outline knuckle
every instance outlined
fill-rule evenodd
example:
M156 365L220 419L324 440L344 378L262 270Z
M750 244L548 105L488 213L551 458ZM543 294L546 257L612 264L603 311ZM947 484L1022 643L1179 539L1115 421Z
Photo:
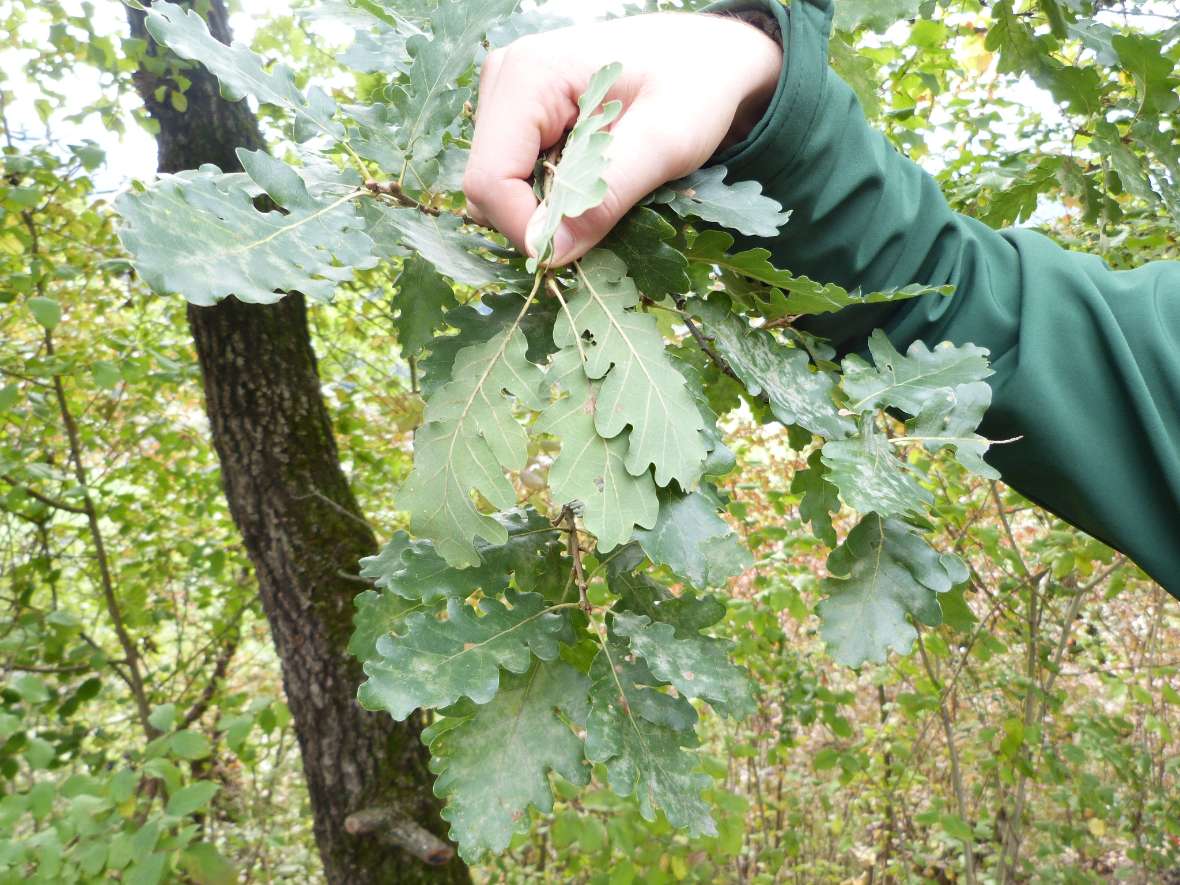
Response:
M621 217L626 212L629 207L625 206L622 199L615 187L609 187L603 199L598 207L598 214L603 221L609 223Z
M468 201L475 203L482 203L486 202L494 187L493 177L478 167L469 163L463 177L463 191Z
M481 70L481 75L486 78L502 66L506 56L506 50L503 48L497 48L488 53L484 60Z

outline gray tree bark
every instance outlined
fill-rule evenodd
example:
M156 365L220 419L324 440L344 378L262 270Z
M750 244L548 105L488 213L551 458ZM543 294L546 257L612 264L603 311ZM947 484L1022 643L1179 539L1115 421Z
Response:
M357 585L341 576L356 573L358 559L377 551L376 538L362 515L340 465L330 419L323 400L302 295L292 294L273 306L248 305L231 298L215 307L188 307L188 317L202 373L206 405L227 499L258 578L260 597L282 665L284 687L299 741L314 818L315 835L328 881L339 883L469 883L468 871L446 842L416 718L402 724L361 709L354 699L363 673L346 651ZM240 169L234 149L266 147L248 104L223 101L215 79L200 67L181 62L150 42L142 13L128 10L133 35L148 40L152 56L183 67L191 82L183 114L154 96L161 79L145 64L135 74L138 91L160 128L157 136L159 172L174 172L212 163L227 171ZM207 3L210 32L228 44L230 34L223 0ZM373 828L348 823L351 814L373 815L376 808L392 825Z

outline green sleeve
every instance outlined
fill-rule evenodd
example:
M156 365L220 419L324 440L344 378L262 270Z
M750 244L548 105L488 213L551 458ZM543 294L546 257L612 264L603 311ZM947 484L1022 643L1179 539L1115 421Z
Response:
M901 350L914 341L975 343L989 349L995 374L990 380L994 400L980 431L993 440L1021 437L1018 442L993 447L987 459L1017 491L1132 558L1172 594L1180 598L1180 262L1155 262L1130 271L1114 271L1097 257L1066 251L1039 233L1021 229L997 231L951 210L933 178L894 150L882 135L869 127L850 88L827 67L827 39L832 11L830 0L795 0L790 10L771 0L719 3L720 10L771 9L781 26L785 57L782 76L768 113L746 140L715 158L729 167L731 180L754 179L794 213L778 240L742 243L770 247L778 264L796 273L870 291L916 283L955 285L956 295L853 308L808 322L808 329L831 339L842 352L862 349L869 331L880 326Z

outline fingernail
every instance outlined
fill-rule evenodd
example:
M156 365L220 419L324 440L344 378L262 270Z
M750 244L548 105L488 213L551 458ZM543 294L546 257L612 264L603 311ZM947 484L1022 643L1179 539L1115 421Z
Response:
M576 243L573 233L563 224L558 227L553 239L553 263L557 264L561 262L574 250Z

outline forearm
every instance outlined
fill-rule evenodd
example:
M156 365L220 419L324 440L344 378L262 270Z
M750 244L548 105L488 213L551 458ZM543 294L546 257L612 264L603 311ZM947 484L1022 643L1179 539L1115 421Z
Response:
M870 292L917 283L955 286L956 295L857 307L808 321L808 329L833 340L841 351L862 349L867 333L879 326L903 350L911 341L977 343L991 351L993 403L982 430L993 439L1022 438L1016 443L994 447L988 457L1010 485L1085 530L1130 554L1175 595L1180 589L1180 387L1180 263L1159 263L1117 274L1095 257L1067 252L1043 236L1027 230L996 231L951 210L933 178L897 152L867 124L852 92L826 65L827 4L816 0L795 0L789 12L768 0L762 3L727 3L724 7L771 9L781 24L785 56L783 73L767 114L747 139L715 158L729 167L731 180L754 179L795 214L777 240L742 243L770 247L776 263L796 273Z
M779 264L795 273L865 291L874 291L917 283L960 285L965 274L974 274L981 265L1005 262L1014 269L1016 256L991 229L951 211L936 182L918 166L897 153L883 135L869 126L851 89L827 66L825 3L798 0L790 12L774 0L728 0L713 8L738 12L773 10L780 24L785 60L778 88L764 116L745 140L720 153L713 161L728 166L731 180L754 179L794 214L775 241L747 241L740 245L769 247ZM814 320L818 331L838 344L856 348L873 328L885 326L898 314L914 306L908 302L867 306ZM960 306L940 297L929 305L943 311Z

